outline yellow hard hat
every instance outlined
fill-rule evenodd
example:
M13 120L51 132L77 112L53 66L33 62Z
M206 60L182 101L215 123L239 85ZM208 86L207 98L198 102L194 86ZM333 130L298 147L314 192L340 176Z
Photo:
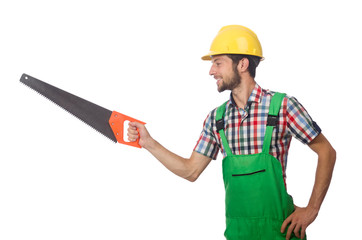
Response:
M206 55L202 57L202 60L211 60L211 56L215 55L226 54L238 54L251 55L261 57L261 60L265 59L262 54L262 48L260 43L256 35L253 31L246 27L239 25L229 25L221 28L217 35L214 39L212 43L210 48L210 52Z

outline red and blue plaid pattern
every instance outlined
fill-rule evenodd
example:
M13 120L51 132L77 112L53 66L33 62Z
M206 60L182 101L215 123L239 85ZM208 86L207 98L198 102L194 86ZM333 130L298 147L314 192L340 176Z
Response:
M248 100L245 110L237 107L231 95L230 100L227 102L225 115L224 119L225 123L225 134L233 154L238 155L245 155L254 154L262 152L263 143L271 98L274 92L262 89L257 83ZM284 178L287 161L288 151L292 137L294 137L305 144L310 143L321 131L317 124L314 122L305 109L294 97L286 96L283 101L279 114L278 125L274 130L270 149L270 153L281 162L283 168ZM216 108L209 113L204 123L203 130L195 147L194 151L216 160L220 148L225 158L226 154L222 146L219 134L216 129Z

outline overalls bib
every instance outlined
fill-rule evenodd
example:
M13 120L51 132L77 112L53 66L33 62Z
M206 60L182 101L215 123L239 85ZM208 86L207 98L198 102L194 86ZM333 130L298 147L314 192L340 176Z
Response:
M272 138L273 128L277 125L278 115L285 94L275 93L270 104L266 130L264 138L262 153L247 155L233 155L226 138L224 130L224 118L226 103L219 107L216 114L217 127L226 156L223 160L223 177L225 189L226 221L226 229L224 234L227 240L279 240L286 239L287 229L283 235L280 231L283 222L294 210L294 204L291 196L287 194L283 179L283 175L281 163L273 156L269 154L270 146ZM293 233L291 239L297 239Z

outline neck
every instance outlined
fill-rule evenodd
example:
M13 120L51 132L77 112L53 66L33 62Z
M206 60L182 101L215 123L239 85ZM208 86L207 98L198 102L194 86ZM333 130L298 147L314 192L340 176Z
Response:
M250 96L252 92L255 87L256 83L254 79L249 77L250 78L245 77L247 78L242 78L242 80L240 84L235 88L232 91L232 95L234 99L234 100L238 107L244 109Z

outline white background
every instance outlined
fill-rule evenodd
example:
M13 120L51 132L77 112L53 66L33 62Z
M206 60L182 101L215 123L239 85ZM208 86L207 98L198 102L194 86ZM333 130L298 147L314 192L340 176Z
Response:
M172 151L186 158L190 155L201 131L203 122L209 111L228 99L229 93L218 94L214 80L207 74L211 63L202 61L199 57L208 52L213 37L222 26L232 24L245 25L256 32L263 47L265 59L257 70L256 80L262 87L294 95L305 107L337 151L338 157L331 186L318 217L308 229L309 239L355 239L360 237L361 191L361 157L358 153L362 131L358 86L361 81L361 22L359 1L226 1L161 1L15 1L0 2L0 102L1 106L0 131L0 240L50 239L223 239L224 223L224 192L221 173L221 154L217 161L213 161L195 183L190 183L172 174L146 151L113 143L19 82L22 73L26 73L105 107L145 121L152 136ZM294 140L291 145L287 173L288 192L293 195L296 205L307 205L313 184L317 156L302 144Z

